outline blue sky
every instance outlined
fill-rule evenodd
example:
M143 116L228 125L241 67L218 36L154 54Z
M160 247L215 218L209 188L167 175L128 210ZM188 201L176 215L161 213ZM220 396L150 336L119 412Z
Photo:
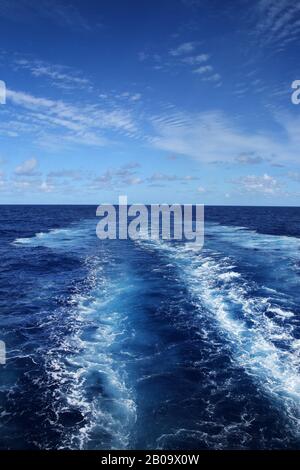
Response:
M141 1L131 0L72 1L39 0L0 0L0 78L7 86L6 104L0 106L0 203L91 203L116 202L119 194L127 194L131 203L183 203L269 205L299 205L300 187L300 105L291 104L292 82L300 78L299 44L300 36L300 2L292 0L182 0Z

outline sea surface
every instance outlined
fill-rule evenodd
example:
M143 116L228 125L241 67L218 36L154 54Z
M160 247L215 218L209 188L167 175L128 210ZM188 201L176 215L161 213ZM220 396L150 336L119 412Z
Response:
M0 339L7 344L7 364L0 366L0 449L300 449L300 208L205 207L205 244L201 250L194 242L99 240L96 236L96 206L0 206Z

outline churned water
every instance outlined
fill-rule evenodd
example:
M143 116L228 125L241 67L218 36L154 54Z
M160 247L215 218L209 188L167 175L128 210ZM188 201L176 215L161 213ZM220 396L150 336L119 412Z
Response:
M0 288L0 339L6 343L6 365L0 365L0 448L7 449L263 449L300 448L300 208L266 208L206 207L205 244L201 251L195 243L151 241L99 241L96 236L96 208L91 206L0 206L0 251L1 265Z

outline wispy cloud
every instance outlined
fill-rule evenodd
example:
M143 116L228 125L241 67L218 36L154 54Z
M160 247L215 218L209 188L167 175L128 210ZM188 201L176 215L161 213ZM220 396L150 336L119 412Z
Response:
M201 186L197 188L197 192L201 193L202 194L207 192L207 190L203 187Z
M64 3L54 0L41 0L37 1L33 0L1 0L0 7L0 16L1 16L10 20L20 22L28 22L40 19L49 20L58 25L76 30L88 31L93 28L86 18L81 14L79 10L74 4L68 3Z
M199 179L200 178L194 175L179 176L172 174L161 173L155 172L157 173L152 174L147 180L152 183L155 182L184 182L195 181Z
M218 73L214 73L214 67L208 64L207 65L203 65L194 70L193 72L201 77L202 81L213 82L218 83L218 85L221 85L222 76Z
M83 145L96 146L103 146L108 144L109 140L104 134L108 132L116 132L129 137L133 137L137 135L137 127L129 110L118 107L113 107L110 109L104 109L98 104L88 104L79 106L59 100L54 100L42 97L37 97L27 93L11 90L7 90L8 106L12 104L18 108L18 115L15 121L10 121L10 130L14 130L17 136L23 132L32 133L33 129L35 130L35 138L40 144L42 139L47 143L54 134L54 140L58 140L54 132L60 132L60 144L65 143L78 143ZM22 120L26 123L27 127L21 126ZM7 131L7 121L3 126Z
M116 168L111 168L96 176L95 173L88 170L74 169L55 170L46 172L37 172L38 161L33 158L25 161L6 176L0 170L0 189L2 193L11 194L15 192L27 194L51 193L56 194L74 193L80 191L81 194L86 194L93 193L100 190L123 190L128 187L139 185L147 181L138 174L140 169L140 163L132 161Z
M282 188L280 184L276 178L267 174L260 176L252 175L241 177L237 179L232 181L236 185L243 191L246 191L254 194L259 193L266 195L273 196L279 194L277 193L282 193Z
M44 192L48 193L53 191L54 190L54 186L50 184L48 183L50 182L44 181L40 184L39 189L43 192Z
M201 75L206 74L213 71L213 67L210 65L205 65L207 66L202 66L194 70L194 73Z
M84 77L78 72L69 67L54 64L50 64L46 62L38 60L31 60L24 58L19 58L14 61L14 68L18 70L19 69L25 69L29 71L33 76L38 78L43 77L49 80L54 86L64 89L80 89L91 90L92 86L90 80Z
M155 147L172 153L185 155L200 161L208 163L221 162L236 162L239 158L241 163L256 163L262 159L276 163L291 161L297 161L300 138L298 130L300 125L300 120L285 115L273 116L274 122L281 127L281 131L285 138L284 142L267 133L246 131L239 128L234 121L220 111L193 114L176 112L151 118L154 132L149 142Z
M170 51L170 55L175 59L178 64L184 64L191 67L198 66L196 69L191 69L192 72L200 76L202 81L213 82L218 83L216 84L221 85L221 75L215 72L213 66L209 63L210 55L206 53L190 54L195 51L197 47L197 43L193 42L187 42L180 45L176 48Z
M175 48L170 50L170 54L173 56L179 56L190 53L194 51L196 47L196 43L192 42L186 42L181 44Z
M235 161L239 164L246 165L256 165L261 164L267 161L269 161L258 155L254 152L249 152L251 153L242 153L236 157Z
M289 173L288 171L287 177L293 181L298 182L296 183L300 183L300 172L294 171L290 171Z
M50 179L57 179L66 178L78 181L79 179L80 181L83 177L83 172L78 170L60 170L58 171L52 171L48 173L47 178Z
M222 78L220 74L218 73L214 73L214 74L206 76L205 76L201 79L204 81L217 83L219 86L222 85Z
M142 94L140 93L134 93L127 91L117 95L117 98L122 98L132 102L136 102L141 100L142 98Z
M199 54L197 55L184 57L181 59L183 63L185 63L189 65L197 65L205 62L209 60L210 56L209 54Z
M143 183L144 179L137 174L137 171L140 167L139 163L135 162L130 162L120 167L113 169L109 169L102 174L94 178L91 183L90 189L94 190L105 189L115 189L119 187L125 187L138 185Z
M300 6L299 2L292 0L259 0L255 7L258 21L256 31L260 36L260 42L263 38L264 47L268 45L273 46L278 50L283 50L289 44L299 40L300 34Z
M4 172L2 171L0 171L0 189L2 190L4 187L6 183L5 176Z
M191 73L198 74L202 82L211 82L218 86L222 85L222 78L220 74L216 72L212 64L210 63L211 55L205 51L199 49L199 42L185 42L169 50L166 57L162 54L155 54L147 52L140 52L138 55L139 60L142 62L152 63L152 69L159 71L169 71L183 69Z
M16 175L27 176L31 176L36 175L36 171L38 164L38 162L36 158L32 158L25 161L20 165L16 167L15 172Z

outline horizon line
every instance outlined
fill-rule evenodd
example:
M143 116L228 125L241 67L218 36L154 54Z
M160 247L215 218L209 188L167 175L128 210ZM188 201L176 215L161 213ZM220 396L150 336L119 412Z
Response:
M189 205L195 206L198 205L202 205L205 207L246 207L251 208L255 207L255 208L259 207L266 208L300 208L300 205L296 206L297 205L255 205L241 204L243 205L235 204L230 204L226 205L222 204L215 204L183 203L169 203L171 204L165 203L141 203L146 206L167 204L170 205L182 205L180 206ZM103 203L98 204L92 203L43 203L37 204L23 203L10 203L6 204L4 203L0 203L0 207L9 206L55 206L70 206L93 207L97 207ZM127 204L127 206L131 206L137 204L142 204L140 203L133 203L131 204ZM111 205L117 206L121 204L114 203Z

